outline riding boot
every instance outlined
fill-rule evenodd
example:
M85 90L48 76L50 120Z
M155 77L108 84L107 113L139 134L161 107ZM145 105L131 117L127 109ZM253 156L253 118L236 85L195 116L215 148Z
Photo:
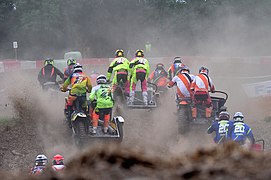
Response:
M134 101L135 95L135 91L130 91L130 96L128 102L129 105L132 105Z
M147 92L142 92L143 100L145 106L149 105L148 104L148 96Z
M97 127L91 127L93 128L89 131L93 134L96 134L97 132Z
M197 110L194 106L191 110L192 112L192 118L195 119L196 119L197 115Z
M212 107L207 108L205 110L205 114L206 118L210 118L211 116L212 111Z

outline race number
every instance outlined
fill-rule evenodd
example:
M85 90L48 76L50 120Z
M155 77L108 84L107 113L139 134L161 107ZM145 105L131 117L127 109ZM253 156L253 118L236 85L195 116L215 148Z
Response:
M145 65L147 61L145 60L147 59L142 58L137 61L141 64L144 64Z
M117 61L118 64L123 64L125 60L123 59L125 58L119 58Z
M234 131L234 133L244 133L245 131L245 126L241 125L236 125Z
M219 127L219 132L220 134L225 133L229 132L228 131L228 128L229 124L220 124Z

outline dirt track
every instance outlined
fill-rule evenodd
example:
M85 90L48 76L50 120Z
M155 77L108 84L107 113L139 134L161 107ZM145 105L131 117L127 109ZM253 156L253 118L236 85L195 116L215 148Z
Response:
M169 95L164 99L161 107L150 112L146 110L123 110L123 114L126 120L124 128L125 137L122 146L125 150L124 154L120 153L120 156L130 156L128 151L131 151L131 157L135 157L140 156L140 162L149 157L160 157L145 161L152 163L155 168L147 169L146 172L140 172L141 168L145 169L145 165L139 164L140 168L121 176L117 173L116 177L124 178L133 173L133 177L141 176L146 177L149 173L162 179L169 177L175 178L181 176L185 179L184 172L190 172L189 170L198 175L204 172L203 178L216 173L222 176L217 177L232 177L226 175L231 171L230 166L235 165L240 169L240 174L244 167L237 166L234 154L243 157L245 162L250 161L249 166L256 168L255 172L257 172L257 165L264 158L248 154L243 154L235 149L229 160L227 160L227 164L223 165L223 157L226 162L226 156L213 157L209 154L215 151L223 153L227 150L218 150L214 149L209 152L199 152L193 155L201 159L207 157L211 159L200 160L189 158L190 163L184 164L188 161L177 161L170 165L173 169L165 168L165 172L160 170L164 167L167 167L169 159L184 158L186 154L190 154L200 147L210 147L214 146L211 136L206 134L205 130L199 131L194 131L186 136L177 136L177 129L176 118L174 114L176 110L174 98L174 91L169 91ZM43 94L34 78L28 74L22 74L21 76L17 76L6 78L4 82L7 96L3 96L0 107L1 111L5 117L17 119L11 123L1 123L0 130L0 170L20 170L27 171L32 164L35 157L38 153L45 153L49 158L57 153L64 154L66 163L83 152L72 144L63 127L63 102L64 94L59 94L52 99L48 94ZM222 80L214 76L211 70L211 74L216 84L217 89L226 91L230 96L227 106L231 114L235 111L243 111L246 116L246 120L252 128L256 139L264 138L269 150L271 137L269 131L271 123L262 120L266 117L270 115L269 109L270 105L268 99L248 99L240 87L240 82L238 79ZM101 157L102 161L98 159L94 159L94 172L99 173L100 162L103 166L104 157ZM208 171L201 165L202 161L210 164L210 169L214 168L217 164L213 162L218 158L218 169ZM101 153L101 150L94 148L108 148L101 145L92 145L91 149L96 153ZM17 83L11 87L9 83L9 78L17 79ZM224 73L222 69L221 72L215 72L218 77ZM258 177L253 172L251 177ZM262 178L270 177L268 173ZM267 168L271 166L267 163L265 167ZM139 152L145 153L142 157ZM180 167L183 171L177 172ZM96 176L106 179L105 176ZM243 177L238 175L233 177ZM132 151L136 151L135 155ZM105 168L109 168L107 164Z

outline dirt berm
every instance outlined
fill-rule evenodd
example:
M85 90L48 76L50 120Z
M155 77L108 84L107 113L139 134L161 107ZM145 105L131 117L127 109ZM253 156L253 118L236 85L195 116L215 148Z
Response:
M110 146L110 148L106 147L91 150L86 152L79 157L72 160L68 163L65 171L60 174L56 174L53 172L47 171L47 173L38 177L31 177L21 174L17 176L4 173L0 174L1 179L67 179L149 179L271 179L271 174L270 170L271 166L271 159L269 154L250 152L239 147L234 144L228 144L223 147L222 146L209 149L200 149L186 156L176 156L172 158L150 157L141 152L137 152L130 149L119 148Z

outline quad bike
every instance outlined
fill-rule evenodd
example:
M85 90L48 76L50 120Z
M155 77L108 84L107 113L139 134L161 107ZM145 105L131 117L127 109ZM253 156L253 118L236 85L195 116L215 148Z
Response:
M42 87L44 91L58 91L59 93L59 89L60 87L58 82L47 82L43 84Z
M60 82L47 82L42 85L43 92L50 96L53 99L63 98L60 94L62 93L59 91L60 87L60 83L62 82L58 81Z
M77 96L76 100L73 103L73 112L72 112L70 116L68 113L71 113L66 111L65 113L67 121L68 123L68 118L69 116L71 117L71 124L67 123L71 126L72 131L72 135L77 145L82 145L85 139L88 137L89 133L89 129L90 121L88 115L87 108L82 106L86 101L86 96ZM66 103L67 105L67 98L65 98Z
M154 108L158 107L159 92L158 94L157 89L158 89L156 84L149 82L147 82L148 86L147 88L148 100L148 104L146 105L144 105L143 97L142 95L142 91L135 91L135 98L133 104L128 104L128 101L127 103L129 108L140 108L138 109Z
M207 126L211 125L214 121L218 119L218 116L221 111L227 109L224 105L228 98L228 94L222 91L216 91L213 93L222 94L226 97L217 97L211 96L213 110L212 108L211 118L206 118L205 115L205 110L206 106L202 103L196 105L197 111L197 118L193 121L192 114L192 99L190 98L179 98L176 100L177 106L177 113L178 119L177 117L178 127L178 131L180 134L184 134L188 132L192 124L203 125L207 125Z

